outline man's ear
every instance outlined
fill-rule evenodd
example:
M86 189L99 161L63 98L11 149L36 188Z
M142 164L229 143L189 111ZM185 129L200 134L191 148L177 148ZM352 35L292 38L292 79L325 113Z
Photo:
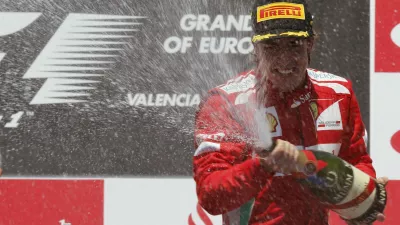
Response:
M315 41L314 37L310 37L312 38L308 38L307 41L307 47L308 61L309 65L311 62L311 53L313 49L314 43L314 39Z
M311 53L312 49L313 51L314 41L315 41L314 37L311 37L307 39L307 48L309 53Z
M262 55L262 45L261 47L260 43L253 43L254 48L253 53L254 61L257 65L260 60L260 56Z

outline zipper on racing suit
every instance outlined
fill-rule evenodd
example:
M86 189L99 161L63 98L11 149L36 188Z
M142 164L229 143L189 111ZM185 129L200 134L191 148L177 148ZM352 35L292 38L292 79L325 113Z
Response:
M305 148L304 143L303 127L302 121L301 118L300 110L300 106L298 107L296 107L297 118L300 124L300 139L301 141L300 146L304 148Z
M299 120L300 126L300 138L301 142L300 144L303 149L307 148L306 147L304 144L305 140L304 142L303 125L303 123L301 115L300 108L301 106L297 107L296 106L297 119ZM322 222L324 222L325 225L329 225L329 221L330 220L326 221L326 217L322 215L319 213L317 213L320 218L321 223ZM329 217L329 212L327 216ZM313 214L315 214L314 212Z

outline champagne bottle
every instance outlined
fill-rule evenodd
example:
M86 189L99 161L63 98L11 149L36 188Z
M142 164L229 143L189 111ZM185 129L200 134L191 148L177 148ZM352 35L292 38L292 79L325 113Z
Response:
M298 178L299 182L308 187L320 199L321 203L326 205L330 209L338 213L343 219L351 221L354 223L364 223L368 224L375 221L378 213L382 213L385 207L387 197L385 187L381 184L377 183L375 179L338 157L327 152L314 150L304 150L299 152L298 167L301 170L295 171L291 174Z
M371 224L376 220L379 213L383 213L387 200L387 194L384 185L377 182L374 178L338 157L330 153L317 150L301 150L296 165L297 171L292 171L291 175L297 178L298 182L311 190L312 192L320 201L327 208L334 211L340 215L342 219L346 220L354 224ZM240 225L247 225L254 203L254 199L253 199L240 207ZM276 142L272 142L272 146L267 149L261 145L257 141L253 141L252 145L258 154L272 151L276 146Z

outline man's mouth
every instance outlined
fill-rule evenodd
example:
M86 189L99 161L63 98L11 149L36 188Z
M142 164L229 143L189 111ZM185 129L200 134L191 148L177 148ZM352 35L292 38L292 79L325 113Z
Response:
M278 70L279 73L284 74L289 74L293 72L293 70Z
M292 69L275 69L275 72L278 72L279 74L286 75L293 73L295 71Z

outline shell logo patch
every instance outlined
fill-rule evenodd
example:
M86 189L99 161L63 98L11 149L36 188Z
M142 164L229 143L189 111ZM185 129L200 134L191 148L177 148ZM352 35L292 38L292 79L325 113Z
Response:
M270 128L270 132L276 132L276 129L278 125L277 119L270 113L267 113L266 116L268 123L269 121Z

